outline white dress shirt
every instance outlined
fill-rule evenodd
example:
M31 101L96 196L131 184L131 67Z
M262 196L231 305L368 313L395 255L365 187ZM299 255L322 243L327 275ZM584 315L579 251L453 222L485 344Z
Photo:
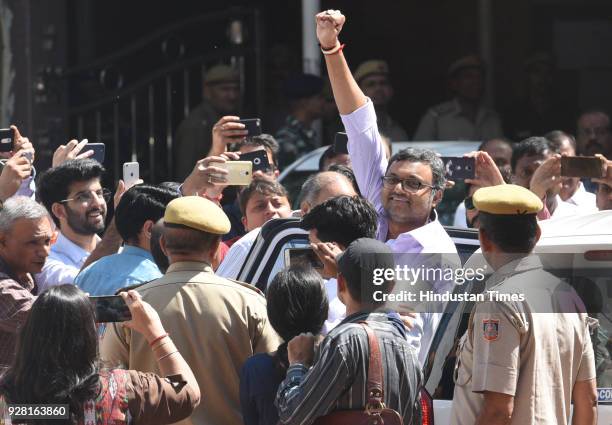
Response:
M322 331L322 335L326 335L346 317L346 306L339 300L337 293L337 281L334 277L324 282L329 302L328 317L324 324Z
M348 149L356 179L362 195L371 202L378 214L378 225L377 238L389 245L393 252L404 254L443 254L439 266L443 267L448 264L454 267L460 267L461 263L455 245L438 220L434 210L428 223L412 231L401 234L398 238L387 241L388 227L388 220L381 199L383 185L382 178L385 174L388 163L385 150L378 130L375 110L369 98L366 104L349 114L341 116L348 138ZM409 333L408 339L418 352L418 359L423 365L437 326L442 316L441 312L431 311L427 310L418 314L414 326ZM443 292L450 289L447 285L437 285L432 289L437 292Z
M245 261L252 246L260 232L261 228L256 228L246 234L236 241L230 248L215 273L218 276L230 279L237 279L241 268Z
M596 195L587 191L586 190L583 183L581 181L575 193L568 199L564 202L574 205L578 208L578 213L589 213L598 211L596 204Z
M74 243L67 238L60 232L56 241L52 246L49 255L41 272L35 275L35 279L39 289L39 293L52 286L67 284L73 284L76 276L79 272L88 257L90 253Z

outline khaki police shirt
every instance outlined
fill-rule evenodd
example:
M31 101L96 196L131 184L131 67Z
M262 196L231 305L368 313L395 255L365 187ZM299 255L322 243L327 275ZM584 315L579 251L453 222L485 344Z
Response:
M463 113L461 106L456 98L435 106L427 111L420 122L414 136L414 140L419 141L448 141L459 140L484 141L503 136L503 132L500 118L496 112L490 109L480 106L477 112L475 122Z
M526 301L509 302L489 301L476 303L470 318L467 332L460 340L455 371L455 386L451 418L451 424L474 424L484 406L484 390L514 396L514 406L511 424L567 424L569 419L572 390L575 383L596 378L595 366L586 313L570 313L572 301L571 292L557 278L542 269L540 260L534 255L508 264L498 270L491 278L495 283L488 288L504 293L525 294ZM576 303L575 312L582 308Z
M165 329L192 370L198 382L202 396L201 402L189 419L178 422L183 425L243 425L239 402L239 377L241 367L247 358L255 353L270 352L277 349L280 340L267 319L265 299L254 287L215 276L209 264L194 262L179 262L171 265L165 276L137 288L144 300L151 304L158 313ZM113 364L119 364L138 371L160 373L156 358L144 337L117 324L107 327L101 346L101 358Z

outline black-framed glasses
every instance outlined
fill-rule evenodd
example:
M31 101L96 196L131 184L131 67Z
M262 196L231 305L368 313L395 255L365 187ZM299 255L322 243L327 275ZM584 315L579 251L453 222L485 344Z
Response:
M107 189L102 189L97 191L81 192L77 193L74 197L59 201L61 203L66 203L72 201L82 204L91 204L94 199L94 194L98 199L102 198L107 204L112 197L112 193Z
M424 183L417 179L412 178L410 179L401 179L398 177L390 175L392 176L383 176L382 179L384 185L390 188L395 186L400 183L403 190L408 192L415 193L426 187L433 189L435 189L435 187L431 185Z

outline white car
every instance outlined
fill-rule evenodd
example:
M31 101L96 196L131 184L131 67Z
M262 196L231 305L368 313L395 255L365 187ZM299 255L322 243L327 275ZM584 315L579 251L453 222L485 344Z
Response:
M598 395L599 402L598 413L598 424L612 424L612 340L607 336L612 334L612 211L602 211L597 213L558 218L540 222L543 234L534 251L549 262L562 263L551 265L552 269L547 269L565 279L574 287L581 297L591 315L599 320L601 327L598 334L599 340L594 340L596 355ZM465 332L471 305L466 302L453 306L453 311L445 314L436 332L424 370L427 393L433 395L428 401L429 406L433 405L433 418L428 424L444 425L450 423L450 417L453 389L453 374L455 359L455 343Z

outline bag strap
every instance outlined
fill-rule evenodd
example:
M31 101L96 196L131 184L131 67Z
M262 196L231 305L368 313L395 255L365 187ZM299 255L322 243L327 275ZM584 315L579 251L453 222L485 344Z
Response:
M383 370L382 361L379 343L374 331L370 328L366 322L360 322L367 334L370 354L369 358L367 382L366 386L367 390L367 398L366 411L369 414L373 414L380 413L385 407L384 403L383 376Z

